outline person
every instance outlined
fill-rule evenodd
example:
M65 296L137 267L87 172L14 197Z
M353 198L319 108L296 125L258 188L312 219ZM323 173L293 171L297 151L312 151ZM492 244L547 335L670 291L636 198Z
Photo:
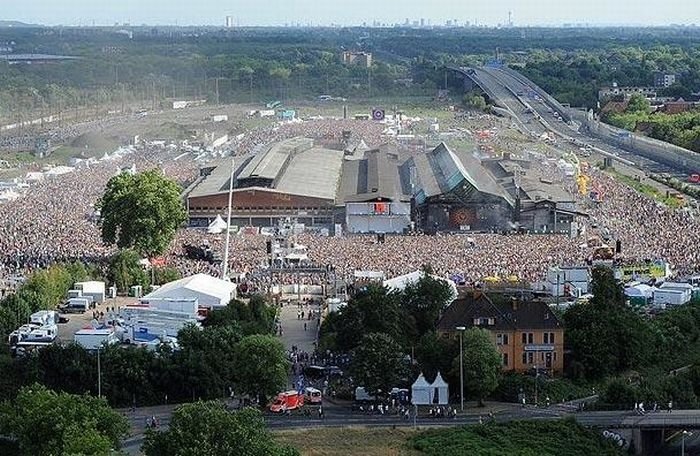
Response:
M323 417L323 413L324 413L322 408L323 407L319 405L318 409L318 413L319 419L322 419Z
M478 421L479 419L479 424L481 425L483 424L483 420L481 415L479 415Z
M671 413L672 411L673 404L672 400L669 400L668 405L668 413Z
M305 332L306 330L307 332L307 323L305 322L303 326Z

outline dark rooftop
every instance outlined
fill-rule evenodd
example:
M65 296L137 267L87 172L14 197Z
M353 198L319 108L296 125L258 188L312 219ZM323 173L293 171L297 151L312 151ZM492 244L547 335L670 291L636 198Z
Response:
M521 301L517 300L494 302L483 293L478 290L463 297L458 298L446 309L438 324L438 331L453 332L457 326L471 327L475 326L475 319L490 319L489 323L480 326L490 330L549 329L555 329L564 328L562 324L546 303L538 301Z

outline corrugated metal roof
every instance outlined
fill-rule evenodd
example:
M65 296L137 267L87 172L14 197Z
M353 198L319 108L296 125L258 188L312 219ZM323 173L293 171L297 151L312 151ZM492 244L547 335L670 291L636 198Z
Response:
M272 145L262 153L257 154L240 173L237 179L260 178L274 180L278 178L285 167L294 154L313 147L313 140L308 138L300 137L295 137Z
M295 154L288 164L275 186L278 191L291 194L335 200L341 168L343 161L343 151L319 148L313 148L308 150Z

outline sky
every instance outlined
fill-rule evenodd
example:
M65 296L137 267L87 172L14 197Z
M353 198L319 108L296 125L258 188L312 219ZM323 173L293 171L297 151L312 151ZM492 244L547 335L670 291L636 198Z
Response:
M237 25L272 26L298 23L317 25L356 25L378 21L391 24L425 18L435 24L444 24L447 19L486 25L506 24L511 10L514 25L560 25L570 23L597 25L659 25L700 23L700 0L453 0L210 0L0 0L0 20L12 20L49 25L112 25L116 23L159 25L223 25L227 16L232 16Z

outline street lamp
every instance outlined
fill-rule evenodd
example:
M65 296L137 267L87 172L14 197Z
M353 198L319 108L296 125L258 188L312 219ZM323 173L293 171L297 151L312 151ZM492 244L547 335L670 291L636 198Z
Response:
M683 430L681 434L682 434L682 437L681 456L685 456L685 440L686 436L691 436L692 434L693 433L685 430Z
M232 208L233 189L234 185L235 164L235 160L233 157L231 160L231 169L229 185L228 202L228 209L227 220L226 235L224 255L222 269L222 280L228 280L228 270L229 252L231 224Z
M460 343L460 393L461 411L464 411L464 398L463 365L463 334L467 327L462 326L458 326L455 330L459 331Z

